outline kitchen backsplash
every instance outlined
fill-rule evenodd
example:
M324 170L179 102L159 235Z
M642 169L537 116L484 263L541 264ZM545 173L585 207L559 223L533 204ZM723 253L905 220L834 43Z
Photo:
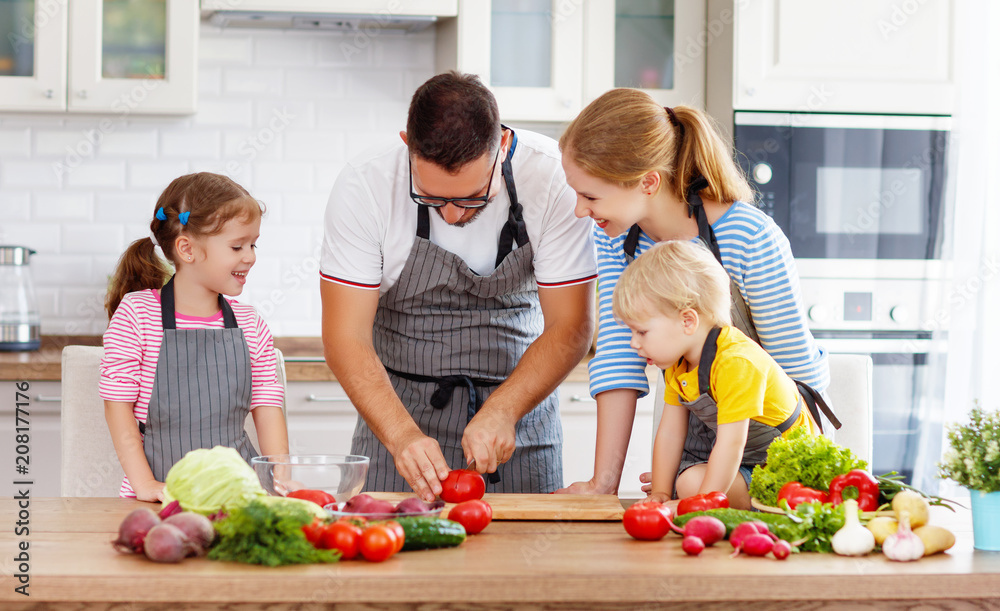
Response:
M320 335L318 257L322 236L322 217L330 190L344 162L371 145L392 140L405 125L406 111L413 90L434 73L434 30L408 35L377 32L363 40L339 34L296 31L222 30L203 24L200 41L198 114L185 117L0 113L0 244L24 245L39 252L30 262L45 334L101 334L107 325L103 302L108 277L128 242L147 235L156 197L173 178L190 172L209 171L230 175L267 206L256 263L240 300L257 306L275 335Z

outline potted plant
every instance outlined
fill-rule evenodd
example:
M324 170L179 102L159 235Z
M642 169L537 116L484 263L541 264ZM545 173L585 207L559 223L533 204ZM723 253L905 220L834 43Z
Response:
M970 413L968 424L949 426L947 435L951 448L944 456L939 466L939 477L951 479L970 490L973 521L974 547L981 550L1000 551L1000 411L984 411L977 400Z

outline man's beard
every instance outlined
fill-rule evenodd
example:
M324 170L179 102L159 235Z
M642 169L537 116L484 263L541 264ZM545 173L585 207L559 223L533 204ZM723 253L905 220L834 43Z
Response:
M488 205L478 208L474 209L473 215L466 220L450 224L455 227L464 227L477 220L480 215L485 209ZM443 216L439 208L434 208L435 212L443 219Z

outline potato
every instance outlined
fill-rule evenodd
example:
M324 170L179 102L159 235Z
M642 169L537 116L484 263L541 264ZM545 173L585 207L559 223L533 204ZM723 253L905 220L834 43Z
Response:
M956 539L953 533L943 527L931 525L925 525L912 530L922 541L924 545L924 556L928 556L948 550L955 544Z
M915 529L928 523L930 506L926 498L919 494L910 490L902 490L895 495L892 500L891 506L898 521L902 512L905 511L909 513L910 526Z
M878 545L882 544L888 536L895 534L898 528L898 521L894 518L886 516L874 518L867 523L866 527L874 536L875 540Z

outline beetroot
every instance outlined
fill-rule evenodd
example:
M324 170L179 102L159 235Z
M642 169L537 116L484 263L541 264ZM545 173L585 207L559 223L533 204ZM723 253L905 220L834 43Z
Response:
M162 508L158 515L161 520L165 520L167 518L171 516L179 513L183 511L183 509L180 505L179 501L173 500Z
M683 529L679 528L668 519L669 524L672 529L685 537L692 536L699 538L705 546L710 546L719 541L725 538L726 528L722 521L712 516L698 516L688 521Z
M682 544L683 551L689 555L697 556L705 549L706 545L701 538L689 535L684 537Z
M144 546L145 555L152 561L166 563L176 563L191 555L198 555L199 547L193 542L177 527L166 523L161 523L151 528L145 539Z
M165 519L163 523L174 526L183 532L197 547L198 555L203 555L207 549L215 539L215 530L210 520L206 517L200 514L193 512L184 512L172 515Z
M157 514L148 508L139 508L129 513L120 524L118 538L112 544L116 550L125 553L142 553L144 549L144 541L149 531L161 522Z
M391 502L383 500L377 500L366 494L360 494L354 496L346 502L342 510L344 513L367 514L390 514L394 513L396 509Z

